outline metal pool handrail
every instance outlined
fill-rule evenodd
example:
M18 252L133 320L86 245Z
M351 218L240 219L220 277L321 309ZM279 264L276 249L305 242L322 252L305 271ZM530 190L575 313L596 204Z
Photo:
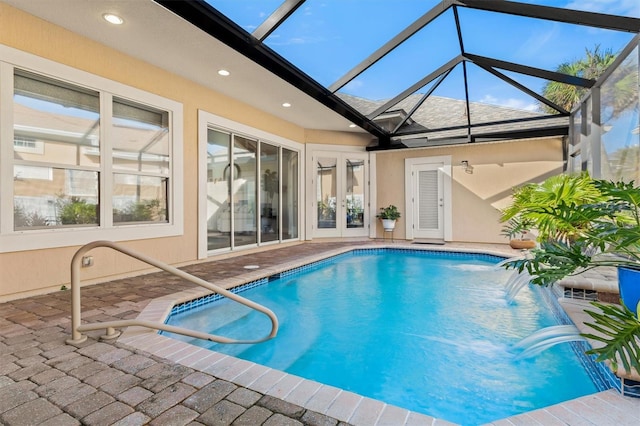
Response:
M133 326L139 326L176 333L220 343L239 344L237 343L250 344L263 342L276 336L278 329L278 321L276 315L269 309L252 301L176 268L147 256L121 246L111 241L95 241L82 246L74 255L71 261L72 330L72 338L66 341L71 344L80 344L88 338L80 332L105 329L107 334L101 337L109 340L118 337L121 333L114 328ZM81 313L80 270L82 258L86 253L97 247L110 248L198 285L219 294L266 315L271 321L271 331L268 336L255 340L237 340L156 322L136 319L111 321L81 324Z

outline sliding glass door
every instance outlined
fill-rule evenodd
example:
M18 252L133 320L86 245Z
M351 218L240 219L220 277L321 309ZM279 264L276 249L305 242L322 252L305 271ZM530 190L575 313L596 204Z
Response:
M216 129L207 129L207 180L206 195L207 247L208 251L263 244L298 238L298 219L299 169L297 152L274 144Z

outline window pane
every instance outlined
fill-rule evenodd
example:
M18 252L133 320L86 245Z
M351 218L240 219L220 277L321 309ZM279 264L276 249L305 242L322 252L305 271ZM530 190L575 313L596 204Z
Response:
M233 174L232 188L234 235L234 246L240 246L257 243L257 238L256 225L257 221L256 212L256 162L257 142L240 136L234 136L234 165L239 166L236 168L237 174Z
M168 179L163 177L148 176L128 174L114 174L114 185L112 201L113 205L113 220L114 224L123 224L137 222L168 222L167 209L167 195Z
M279 209L279 180L278 147L261 142L260 168L262 173L261 178L261 242L279 240L279 221L278 217Z
M169 138L168 115L167 111L162 111L114 98L113 105L113 169L143 171L167 174L169 170Z
M298 238L298 153L283 148L282 153L282 240L289 239Z
M100 119L99 110L99 93L22 71L17 71L14 77L14 156L15 160L96 167L100 167L99 130Z
M231 247L231 213L229 203L230 187L232 177L230 171L231 166L229 156L230 143L231 135L210 129L208 130L207 153L207 238L208 250Z
M346 218L347 228L364 228L364 199L365 177L364 173L365 167L365 161L361 159L347 159L346 162Z
M47 227L98 225L98 172L45 167L14 165L14 230L20 230Z
M319 229L326 228L336 229L336 212L337 190L337 158L319 158L317 166L317 226Z

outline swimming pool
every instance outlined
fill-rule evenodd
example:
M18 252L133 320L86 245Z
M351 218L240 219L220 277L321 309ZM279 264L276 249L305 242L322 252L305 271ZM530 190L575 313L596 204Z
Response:
M355 251L304 269L245 286L243 295L274 310L281 321L280 334L272 341L258 345L219 345L197 340L192 343L377 399L415 411L463 424L479 424L592 393L598 389L580 363L571 345L559 345L533 359L515 360L510 346L537 329L559 323L540 289L523 289L512 305L506 302L504 287L508 272L492 267L500 258L483 255L405 250L378 249ZM268 327L268 320L222 298L208 307L201 307L170 316L169 323L237 338L261 336ZM207 329L206 322L216 325Z

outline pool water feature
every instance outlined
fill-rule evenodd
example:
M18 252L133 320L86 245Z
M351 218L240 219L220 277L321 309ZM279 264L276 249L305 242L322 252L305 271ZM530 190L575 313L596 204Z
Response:
M242 295L273 310L280 320L280 332L274 340L255 345L225 345L179 336L172 336L191 343L415 411L461 424L481 424L596 392L603 387L593 381L570 344L555 346L533 358L519 359L512 346L541 328L560 324L543 293L544 289L525 287L511 303L507 300L504 285L510 273L494 266L501 258L485 255L413 250L358 250L319 264L246 286ZM267 318L225 298L169 317L167 323L240 339L255 338L270 326Z

